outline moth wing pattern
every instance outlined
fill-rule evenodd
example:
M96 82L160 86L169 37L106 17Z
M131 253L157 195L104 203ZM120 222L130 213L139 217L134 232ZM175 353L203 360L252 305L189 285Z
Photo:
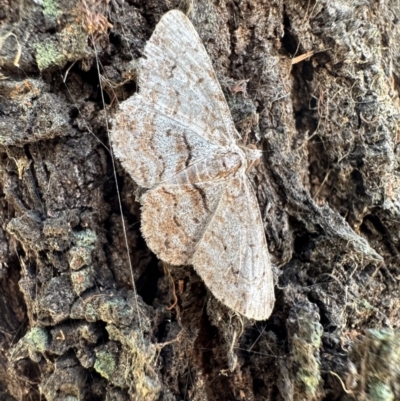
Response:
M148 188L171 178L190 164L208 157L222 148L236 147L234 136L236 131L224 96L205 48L192 24L184 14L176 10L172 10L163 16L145 47L144 56L141 60L139 79L139 92L121 104L121 108L112 133L115 155L121 160L122 164L140 186ZM132 153L136 155L133 159Z
M225 181L221 180L217 182L209 182L197 184L175 185L161 184L146 192L141 199L142 207L142 232L148 245L157 255L160 259L172 265L179 265L190 264L196 247L218 205L222 194L226 185Z
M146 45L139 78L139 92L141 96L149 100L175 117L177 123L188 126L213 144L224 146L235 144L235 139L236 132L228 106L207 52L198 34L189 19L181 11L173 10L164 15L158 23L152 36Z
M197 247L192 260L192 264L216 298L229 307L247 317L262 320L267 318L271 314L274 303L274 294L273 279L268 249L265 237L262 219L257 200L252 187L245 174L237 174L228 181L221 196L218 206L211 219Z
M192 130L190 125L185 126L177 122L174 116L166 110L161 109L152 102L136 94L121 104L120 111L111 135L114 153L121 162L125 169L142 188L151 188L160 183L170 180L189 167L197 163L211 158L218 153L220 147L212 143Z
M159 258L173 265L192 264L216 298L232 309L248 317L259 320L269 318L274 302L273 279L262 219L256 197L245 173L246 169L245 153L235 142L236 130L226 101L207 53L196 31L188 18L174 9L163 16L146 46L139 75L139 92L121 104L111 135L113 150L125 169L141 187L148 189L141 197L142 211L142 231L148 245Z

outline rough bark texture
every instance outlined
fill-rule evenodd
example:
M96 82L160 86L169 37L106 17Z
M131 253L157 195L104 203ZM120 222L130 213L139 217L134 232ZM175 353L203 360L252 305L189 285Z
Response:
M398 166L400 58L397 50L400 42L400 1L288 0L119 0L103 1L87 0L0 0L0 351L0 401L155 400L400 400L400 341L395 328L399 325L400 176ZM172 7L187 12L205 44L226 95L235 123L245 142L255 143L266 152L254 179L275 271L277 301L271 318L264 322L243 320L214 300L191 267L169 268L155 259L140 236L140 211L135 199L137 188L117 163L115 176L107 135L117 103L134 93L138 59L159 18ZM127 252L116 187L120 189L129 256ZM312 52L300 63L295 57Z

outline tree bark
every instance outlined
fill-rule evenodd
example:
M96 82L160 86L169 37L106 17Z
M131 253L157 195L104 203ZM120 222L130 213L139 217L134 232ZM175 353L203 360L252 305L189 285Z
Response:
M400 180L398 169L400 64L398 56L400 1L284 0L114 0L108 1L0 0L0 350L0 401L187 400L400 400L399 282ZM138 61L150 36L164 12L178 7L190 17L208 52L244 143L255 143L265 154L253 177L274 267L276 304L269 320L255 323L233 313L214 299L191 266L166 267L149 251L140 233L140 214L135 183L111 157L108 133L119 102L135 93Z

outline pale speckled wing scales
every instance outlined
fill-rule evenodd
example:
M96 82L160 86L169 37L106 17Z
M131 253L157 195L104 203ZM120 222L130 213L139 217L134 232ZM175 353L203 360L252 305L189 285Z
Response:
M172 10L163 16L150 39L146 45L139 78L139 95L156 104L157 108L173 116L178 123L190 127L210 142L222 146L227 146L235 143L236 132L229 109L208 55L196 31L188 18L182 13L176 10Z
M139 76L139 92L121 104L120 110L111 135L115 154L125 168L140 186L150 189L157 184L173 179L190 166L204 164L206 160L213 160L218 154L234 150L240 152L234 140L235 130L227 104L206 51L197 33L188 19L180 11L172 11L163 16L146 46Z
M268 318L271 314L274 302L273 276L261 216L256 198L250 183L244 174L238 174L229 180L222 194L218 206L201 239L196 248L192 261L194 267L216 298L229 307L247 317L262 320Z
M219 147L211 143L191 130L190 128L177 123L173 117L158 110L153 103L135 95L121 104L119 113L111 134L114 152L126 170L141 187L150 188L161 182L168 180L194 163L211 158L218 153Z
M194 251L217 207L226 184L225 180L197 184L177 185L162 184L146 192L141 199L142 207L142 232L148 245L160 259L174 265L190 264Z

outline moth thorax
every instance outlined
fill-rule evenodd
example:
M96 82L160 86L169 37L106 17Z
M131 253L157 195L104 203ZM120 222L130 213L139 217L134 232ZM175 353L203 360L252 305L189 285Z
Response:
M258 163L255 163L260 159L262 155L262 151L261 151L255 147L253 148L254 145L249 145L249 147L246 147L242 148L244 151L246 155L247 162L248 168Z
M235 152L229 152L215 158L219 161L221 165L220 167L221 171L225 171L226 173L230 173L236 171L240 168L243 163L243 156Z

